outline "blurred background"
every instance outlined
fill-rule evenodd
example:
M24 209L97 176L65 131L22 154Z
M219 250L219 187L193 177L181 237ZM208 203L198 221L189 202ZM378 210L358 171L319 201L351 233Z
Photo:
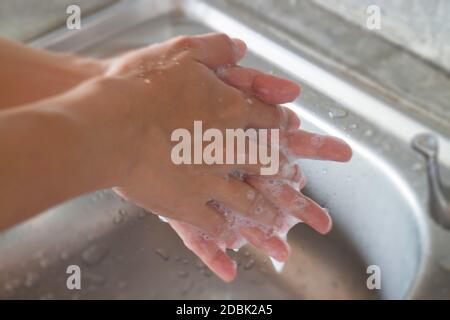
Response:
M290 23L285 20L285 16L295 16L295 11L291 9L298 6L299 10L307 10L309 6L319 6L353 24L365 27L367 16L366 10L369 5L376 5L380 7L383 18L383 26L378 33L383 37L414 52L450 72L450 21L447 15L450 10L450 2L445 0L434 0L430 1L416 0L283 0L259 0L253 1L233 0L252 7L269 17L278 18L281 25ZM66 17L60 14L68 5L77 4L82 8L84 14L88 15L119 0L80 0L76 1L64 0L3 0L0 4L0 35L23 41L28 41L64 24Z

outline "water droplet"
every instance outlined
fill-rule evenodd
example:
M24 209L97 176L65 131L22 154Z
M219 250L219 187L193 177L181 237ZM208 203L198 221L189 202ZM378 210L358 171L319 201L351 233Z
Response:
M113 221L115 224L119 224L123 222L123 217L119 215L120 216L115 216L113 220Z
M36 257L38 261L39 266L44 269L48 267L49 265L49 261L44 252L40 251L38 253L37 251Z
M47 293L42 295L38 298L41 300L50 300L54 299L54 294L52 293Z
M155 252L158 255L165 261L168 261L170 257L169 256L163 249L159 248L160 249L156 249Z
M60 255L60 259L63 260L67 260L69 258L69 254L65 251L61 251L59 257Z
M382 145L382 150L386 152L389 152L391 149L391 145L387 142L383 142Z
M27 272L24 282L25 287L29 288L33 286L37 281L38 279L38 275L34 274L30 272L28 274Z
M145 80L144 78L144 82L147 84L150 84L151 80L150 82L150 79L146 78Z
M202 270L206 268L206 266L203 262L199 261L196 263L196 268L200 270Z
M358 128L358 124L354 123L355 124L350 124L348 127L348 129L352 130L356 130Z
M449 257L445 257L440 260L439 262L439 266L445 271L450 273L450 255Z
M328 114L330 118L342 118L347 116L348 114L349 113L345 110L338 108L330 108Z
M251 278L250 283L256 286L260 286L264 284L265 282L263 278L257 277L259 278L252 279Z
M182 289L180 293L184 296L185 295L191 291L194 285L193 282L188 282L184 288Z
M212 273L208 270L206 269L202 271L202 274L206 277L208 278L212 276Z
M251 98L248 98L247 97L246 102L251 105L252 103L253 105L253 102Z
M94 243L90 245L83 251L81 255L82 261L88 265L96 265L100 263L108 254L109 253L109 249L107 245Z
M46 257L42 257L39 261L39 264L41 268L46 269L49 265L50 264L48 259Z
M186 271L179 271L178 273L178 277L181 278L187 278L189 275L190 274Z
M96 286L103 286L107 281L106 282L106 277L100 274L85 272L83 275L83 279L86 279L91 289L95 289Z
M373 135L374 133L372 129L367 129L364 131L364 135L368 137L374 136Z
M14 287L10 282L6 282L4 285L4 289L7 291L11 292L14 291L15 288Z
M244 269L247 270L251 270L255 264L255 261L252 259L248 260L244 265Z
M143 219L146 215L147 214L146 211L140 211L138 215L139 220L140 219Z

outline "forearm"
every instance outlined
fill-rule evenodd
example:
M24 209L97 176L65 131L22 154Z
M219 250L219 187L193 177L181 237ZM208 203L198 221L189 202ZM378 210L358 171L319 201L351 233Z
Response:
M0 86L2 93L0 96L0 109L29 103L55 95L65 91L92 77L101 73L104 69L101 61L69 54L65 54L53 53L32 48L4 39L0 38L0 67L2 71L0 74Z
M129 154L129 127L122 111L124 102L99 81L90 81L62 95L17 108L0 111L0 229L4 229L65 200L94 190L111 187L119 183L127 168L124 157Z

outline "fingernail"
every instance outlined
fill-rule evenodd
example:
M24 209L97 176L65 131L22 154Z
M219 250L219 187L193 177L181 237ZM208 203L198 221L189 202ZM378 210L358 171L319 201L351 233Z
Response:
M295 112L289 109L286 109L286 113L288 114L288 124L287 126L289 130L296 129L298 129L300 126L301 122L299 118Z
M280 114L280 129L285 130L294 130L299 128L300 126L300 120L295 112L285 107L277 106L278 109Z
M277 106L276 106L278 110L280 119L279 127L283 130L288 130L289 128L289 119L290 117L288 111L287 111L288 109L283 107Z
M221 78L225 76L227 68L226 66L221 66L217 68L216 71L215 71L218 77Z
M232 41L232 46L236 59L241 59L245 54L247 47L244 41L241 40L236 38L233 38Z
M268 89L265 87L256 86L254 89L256 91L256 95L262 98L264 98L268 96L269 94L269 89Z
M283 250L271 250L269 253L270 256L280 262L284 262L287 261L290 255L291 250L289 245L285 242L283 241L284 246Z
M231 282L235 278L237 269L237 265L235 261L231 260L223 254L216 258L213 264L213 271L215 271L218 276L223 280L227 282Z

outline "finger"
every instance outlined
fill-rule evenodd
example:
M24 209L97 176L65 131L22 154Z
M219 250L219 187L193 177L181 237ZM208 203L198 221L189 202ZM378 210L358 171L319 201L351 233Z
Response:
M262 161L258 154L258 150L255 145L252 150L249 145L254 143L258 144L251 140L245 146L246 149L244 153L235 146L232 159L226 159L226 148L223 152L223 163L218 164L213 161L206 163L209 165L214 165L214 171L224 175L221 176L226 179L228 174L229 174L242 180L243 176L248 174L255 175L262 175L276 179L285 179L292 180L300 178L296 163L289 163L287 157L277 149L273 149L269 146L265 145L267 148L267 154L271 156ZM210 167L198 168L198 173L206 174L211 171ZM277 156L271 153L273 152L278 152ZM230 161L230 165L226 163Z
M232 232L228 228L228 224L225 218L216 210L208 204L203 205L197 205L189 206L189 208L181 208L178 214L179 217L181 213L183 217L183 222L188 223L200 229L206 233L210 236L218 239L230 241L230 239L232 236Z
M234 228L233 229L256 247L262 250L270 256L280 261L285 261L289 257L290 251L289 245L287 243L277 236L273 235L273 232L279 228L261 228L239 218L239 214L222 206L222 205L214 201L214 205L218 211L228 215L230 224L230 228Z
M269 145L268 150L268 154L269 152L272 156L272 152L278 152L278 160L276 157L272 157L272 162L269 164L263 164L260 162L256 164L252 164L248 162L241 164L234 165L231 173L236 177L242 178L244 174L257 175L261 175L268 178L294 180L298 178L298 165L294 163L289 163L287 157L277 150L273 149L272 150ZM273 168L273 174L267 174L268 172L261 169L270 167L269 166ZM274 163L276 161L279 163ZM247 155L247 159L249 159Z
M290 102L296 99L300 93L300 86L289 80L284 79L271 75L266 74L254 69L237 66L218 68L217 74L220 78L230 85L240 90L269 104L280 104Z
M286 242L277 236L273 235L273 231L277 230L282 228L276 228L256 226L251 221L242 219L240 214L226 207L215 201L213 201L213 205L218 211L227 216L231 227L237 233L256 247L263 251L268 255L280 261L284 261L287 260L290 254L290 247ZM234 247L239 248L242 246L242 242L237 241ZM288 227L285 232L290 229ZM279 225L283 226L285 223Z
M247 222L264 227L273 227L280 223L278 217L278 211L273 205L256 190L251 186L244 182L231 177L227 180L221 179L217 179L214 191L211 195L212 198L236 214L236 218L239 218L246 222Z
M195 253L211 270L225 282L231 282L236 276L237 269L236 267L236 263L226 255L224 251L218 246L215 240L207 240L200 236L195 231L190 225L173 220L169 220L169 223L180 237L188 249Z
M295 112L286 107L280 106L281 110L285 113L284 116L287 119L285 127L286 130L294 130L299 128L301 124L301 120L300 119Z
M251 175L257 175L260 179L264 180L264 183L268 183L269 180L286 180L294 184L298 185L298 189L299 191L305 187L307 183L307 177L301 169L300 164L284 161L284 163L280 163L280 170L278 174L273 176L267 176L255 174L248 174Z
M248 120L247 127L254 128L276 128L288 130L294 129L298 129L300 125L300 120L296 114L291 110L285 107L269 105L258 100L253 98L247 98L246 100L249 105L247 109L247 118Z
M346 162L350 160L352 156L352 151L349 145L342 140L334 137L321 135L301 130L293 130L289 131L280 131L280 144L286 148L288 158L294 157L299 158L305 158Z
M241 39L232 39L224 33L210 33L197 36L188 37L184 36L172 40L172 45L180 49L186 48L189 49L194 59L212 69L215 69L221 66L228 65L233 65L241 59L243 58L246 52L246 45Z
M301 194L289 185L281 181L269 180L269 182L254 176L249 176L245 180L256 189L267 197L275 206L301 220L320 233L325 234L331 230L332 224L332 220L327 212L311 199Z
M290 247L287 242L276 236L267 237L267 235L261 230L257 228L243 227L239 229L241 233L254 247L258 248L273 258L281 262L285 261L289 258L290 252Z
M298 176L299 184L299 191L300 191L306 186L307 182L307 178L303 171L302 171L300 167L298 170L299 170L299 178Z

